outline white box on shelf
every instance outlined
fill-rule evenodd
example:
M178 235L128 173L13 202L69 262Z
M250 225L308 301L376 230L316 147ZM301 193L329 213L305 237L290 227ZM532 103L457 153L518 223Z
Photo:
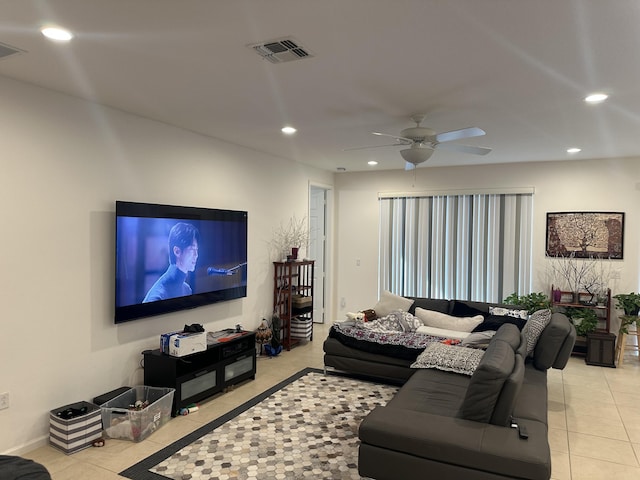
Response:
M180 357L207 350L207 336L206 332L195 332L193 333L179 333L171 336L169 342L169 355L177 357Z
M183 333L179 331L174 331L176 332L165 333L160 335L160 350L162 353L169 354L169 350L170 338L174 335L181 333Z

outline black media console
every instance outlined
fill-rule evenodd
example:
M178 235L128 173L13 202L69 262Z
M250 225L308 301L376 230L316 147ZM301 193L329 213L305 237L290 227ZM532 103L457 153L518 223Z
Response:
M159 349L144 351L144 384L148 386L175 388L172 416L176 416L180 409L209 397L230 386L248 379L255 379L256 367L255 332L242 331L238 333L232 329L208 333L208 350L181 357L175 357L162 353Z

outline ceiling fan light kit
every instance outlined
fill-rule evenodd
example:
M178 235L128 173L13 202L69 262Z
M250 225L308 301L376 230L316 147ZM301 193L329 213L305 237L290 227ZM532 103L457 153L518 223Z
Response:
M461 139L481 136L485 135L485 131L477 127L471 127L445 132L437 133L432 129L420 126L426 115L420 114L412 115L412 120L416 123L415 127L406 128L401 131L399 136L385 133L375 132L371 132L375 135L389 137L395 139L397 143L367 147L358 147L347 150L353 150L365 148L373 148L391 146L409 146L410 148L401 150L400 153L403 159L414 167L422 163L426 162L437 148L443 148L454 151L478 155L486 155L492 150L489 148L455 144L445 144L443 143Z
M400 151L402 158L406 161L414 165L417 165L426 162L430 158L433 153L433 149L426 147L413 147L406 149Z

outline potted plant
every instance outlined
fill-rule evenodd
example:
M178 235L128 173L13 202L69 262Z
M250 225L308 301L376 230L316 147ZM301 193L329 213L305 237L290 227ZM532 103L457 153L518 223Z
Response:
M596 330L598 323L598 317L593 310L586 308L581 308L567 307L565 313L574 325L578 336L586 337L590 333L594 332Z
M629 326L634 324L639 325L637 323L639 319L638 314L640 310L640 293L637 294L633 292L628 294L618 294L613 296L616 300L616 308L622 309L626 314L620 317L621 321L619 332L627 335Z
M626 316L637 316L640 310L640 293L638 294L633 292L628 294L617 294L612 297L617 300L616 307L624 311Z
M532 293L521 296L514 292L506 298L504 299L503 303L511 305L517 305L527 310L529 314L531 314L539 310L551 308L551 302L548 296L542 292Z

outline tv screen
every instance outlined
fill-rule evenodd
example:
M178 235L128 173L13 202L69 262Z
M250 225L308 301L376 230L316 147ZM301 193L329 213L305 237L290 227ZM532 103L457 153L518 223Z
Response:
M247 211L212 209L116 201L116 214L115 323L187 309L246 296L247 274Z

